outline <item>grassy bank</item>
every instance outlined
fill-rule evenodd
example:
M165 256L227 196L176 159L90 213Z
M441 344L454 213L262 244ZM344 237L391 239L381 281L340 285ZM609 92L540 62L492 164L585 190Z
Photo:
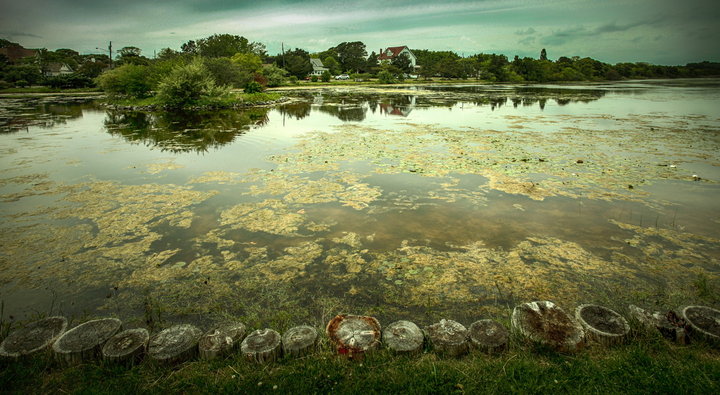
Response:
M131 368L100 364L87 364L64 369L48 358L40 357L20 363L4 365L0 377L3 390L18 393L133 393L142 392L155 393L178 392L201 393L257 393L271 391L301 393L388 393L426 393L430 392L481 393L533 392L538 393L718 393L720 389L720 351L702 343L684 347L670 344L652 334L637 335L629 344L609 349L590 347L576 354L561 354L527 345L517 345L501 355L491 356L476 352L458 359L441 358L431 352L414 357L392 355L384 350L366 356L363 361L350 361L333 355L325 345L324 350L302 359L286 359L264 366L248 363L238 354L212 361L191 361L172 368L153 366L147 362Z
M60 93L64 94L66 93L70 94L85 93L98 93L103 91L99 88L87 88L67 89L55 88L44 86L38 87L14 88L0 89L0 94L10 93L13 94L25 94L48 93Z

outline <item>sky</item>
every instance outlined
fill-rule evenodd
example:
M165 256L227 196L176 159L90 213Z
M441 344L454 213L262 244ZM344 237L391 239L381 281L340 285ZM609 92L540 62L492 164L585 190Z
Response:
M263 43L270 54L279 53L283 42L286 49L298 47L315 53L347 41L361 41L366 44L368 53L388 47L405 45L413 49L448 50L467 56L477 53L501 53L509 56L538 57L542 48L546 48L549 59L556 59L561 56L587 56L606 62L648 62L657 64L674 65L705 60L720 61L720 8L716 0L488 0L481 1L395 0L346 1L342 0L210 0L204 1L174 0L0 0L0 37L30 48L72 48L84 54L101 52L112 41L114 50L127 46L140 47L145 56L153 57L154 52L166 47L178 50L184 42L218 33L241 35L252 41Z

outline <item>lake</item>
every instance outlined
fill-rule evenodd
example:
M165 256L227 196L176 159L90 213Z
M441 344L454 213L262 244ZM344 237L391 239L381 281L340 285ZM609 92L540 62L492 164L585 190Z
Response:
M207 323L236 316L253 326L283 328L304 323L323 324L337 312L374 314L383 322L407 318L423 324L446 317L469 323L480 317L504 316L518 302L548 298L570 310L577 304L667 306L700 301L717 302L720 264L720 79L643 81L574 85L455 85L286 89L289 100L277 106L186 114L106 110L91 97L46 96L30 98L0 97L0 238L0 292L4 320L59 313L77 317L115 315L136 326L166 322Z

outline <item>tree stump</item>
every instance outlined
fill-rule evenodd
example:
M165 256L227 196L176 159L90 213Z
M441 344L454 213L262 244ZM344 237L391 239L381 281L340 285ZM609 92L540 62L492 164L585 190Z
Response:
M433 324L425 328L429 339L434 349L441 354L448 356L455 357L460 356L468 352L468 347L467 337L468 331L463 325L455 321L443 319L438 323Z
M530 340L550 347L559 351L573 351L583 347L584 331L581 325L553 303L548 301L536 301L519 305L514 308L511 320L513 328Z
M248 360L260 363L273 362L281 356L282 348L282 339L280 335L277 331L266 328L256 330L249 334L242 342L241 347L241 351Z
M382 342L386 347L396 353L402 353L414 354L422 352L425 337L423 331L414 323L409 321L401 320L392 323L385 328L382 332Z
M602 344L607 346L622 343L629 333L630 329L629 325L625 319L618 313L612 310L602 306L589 304L582 304L575 309L575 317L583 327L587 337Z
M17 359L39 352L46 350L66 331L68 323L65 317L55 316L33 322L10 333L0 345L0 357L4 358Z
M504 325L496 321L488 319L484 319L475 322L470 325L468 332L468 336L471 346L476 349L486 352L491 353L499 352L505 349L507 346L509 334Z
M203 335L199 342L199 354L201 359L212 359L226 354L233 349L236 348L245 337L246 333L246 329L245 325L239 322L235 322L220 326L209 331Z
M294 327L284 333L282 337L282 345L284 354L295 357L299 357L310 353L315 350L318 339L318 334L316 329L310 326L304 325L300 326Z
M664 314L659 312L651 312L634 305L629 305L630 316L649 330L658 330L663 337L679 344L687 344L688 338L686 324L683 319L679 318L674 312L670 311Z
M111 337L103 347L102 352L103 359L107 362L132 365L139 361L147 350L149 339L149 332L143 328L137 328L123 331Z
M202 331L193 325L187 324L183 324L170 327L154 335L150 340L148 350L148 355L151 360L160 364L170 365L182 362L194 357L197 352L199 339L202 335Z
M690 334L694 337L699 337L709 341L716 345L720 345L720 311L709 307L701 306L687 306L680 309L680 316L687 322L691 329Z
M68 331L58 338L53 345L53 350L58 360L69 365L79 364L85 362L95 360L101 355L101 349L106 342L121 329L122 324L120 320L115 318L105 318L103 319L92 320L79 325Z
M331 341L336 348L338 353L353 358L362 358L364 353L379 347L381 335L381 328L379 322L375 318L367 316L345 315L340 314L330 320L326 328L326 332Z

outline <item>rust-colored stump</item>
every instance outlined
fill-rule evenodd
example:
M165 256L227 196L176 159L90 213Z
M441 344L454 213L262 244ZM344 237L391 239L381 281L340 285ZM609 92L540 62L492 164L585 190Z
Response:
M379 322L375 318L367 316L345 315L338 315L330 320L326 328L327 335L339 354L346 355L351 358L361 357L364 353L378 348L380 344L381 332L381 328Z
M585 333L581 325L567 314L563 309L549 301L535 301L518 305L514 308L511 321L513 329L530 340L560 351L574 351L582 347Z

